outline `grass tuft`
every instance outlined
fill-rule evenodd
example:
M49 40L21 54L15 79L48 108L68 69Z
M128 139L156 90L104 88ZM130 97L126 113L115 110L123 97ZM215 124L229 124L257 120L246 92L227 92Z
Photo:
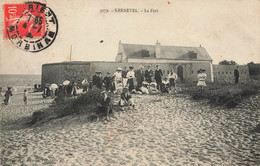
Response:
M201 93L198 89L198 88L195 83L191 84L187 84L182 87L182 93L188 94L191 98L193 100L206 100L207 102L213 106L223 106L226 108L233 108L243 101L243 99L249 97L258 93L260 88L259 83L260 82L252 82L254 83L242 84L228 84L208 83L207 85Z

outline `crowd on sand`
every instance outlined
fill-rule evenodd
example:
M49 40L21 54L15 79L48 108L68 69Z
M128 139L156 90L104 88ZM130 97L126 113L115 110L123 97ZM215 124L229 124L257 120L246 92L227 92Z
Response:
M102 74L104 74L100 71L96 71L92 78L92 82L86 79L87 78L83 79L80 86L83 86L83 93L84 93L90 90L96 90L98 89L102 91L101 94L103 100L97 104L100 108L97 114L101 113L105 114L107 119L110 119L110 114L113 112L111 104L111 100L106 93L113 93L120 94L120 99L118 104L123 111L125 106L135 109L135 105L131 94L150 94L167 93L176 92L176 81L178 78L178 76L172 68L169 73L165 78L159 65L157 63L155 71L151 69L151 65L148 65L146 70L144 70L144 66L140 65L138 70L134 71L134 68L131 64L128 71L126 67L122 68L118 67L113 75L108 71L103 79ZM45 85L43 93L44 98L50 96L54 98L54 102L58 102L63 101L65 97L72 96L76 97L79 93L79 86L76 82L72 82L67 78L63 83L58 86L58 85L54 83ZM198 81L197 85L201 91L206 84L205 80L207 76L205 72L205 69L201 68L198 72ZM10 97L13 95L10 87L9 87L5 94L4 104L7 105L10 103ZM24 104L27 104L28 93L27 90L24 90L23 101L24 99Z

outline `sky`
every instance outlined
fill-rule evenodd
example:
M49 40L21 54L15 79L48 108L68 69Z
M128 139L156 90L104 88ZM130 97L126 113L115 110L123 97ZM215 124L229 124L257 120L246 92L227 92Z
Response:
M19 49L11 43L10 39L3 39L3 26L1 26L0 59L0 74L41 74L41 64L49 63L69 61L70 57L70 48L72 44L72 61L114 61L117 54L119 39L122 43L135 44L143 44L154 45L157 40L163 45L174 46L184 46L199 47L200 43L204 47L212 58L214 65L223 60L233 60L242 65L252 61L260 64L260 0L154 0L73 0L41 0L49 7L53 10L57 17L59 25L58 35L50 47L37 53L32 53ZM154 13L118 13L114 12L100 13L100 9L107 9L111 10L117 8L132 8L140 10L148 9L154 9L159 11ZM12 0L12 3L23 3L23 1L16 0ZM1 6L8 0L0 1ZM3 11L1 7L0 11L3 20Z

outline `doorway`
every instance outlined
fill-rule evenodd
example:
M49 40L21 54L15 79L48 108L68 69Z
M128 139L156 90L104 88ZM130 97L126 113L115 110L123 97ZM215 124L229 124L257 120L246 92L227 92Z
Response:
M178 77L182 83L183 79L183 67L182 66L178 66L177 69L177 73Z

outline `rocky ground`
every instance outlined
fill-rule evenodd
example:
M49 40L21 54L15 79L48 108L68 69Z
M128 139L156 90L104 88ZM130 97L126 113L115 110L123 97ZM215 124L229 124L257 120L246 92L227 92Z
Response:
M54 120L41 126L33 127L26 127L22 124L26 121L26 117L31 116L33 112L50 105L52 99L44 99L38 94L30 94L28 105L23 105L22 99L22 95L13 95L11 104L7 106L2 105L0 109L1 117L1 164L4 165L222 165L259 165L260 146L256 139L260 134L252 131L260 122L259 118L260 112L260 96L255 96L248 99L241 103L237 108L228 110L219 108L212 108L202 102L194 102L185 96L139 95L133 96L138 109L127 112L116 112L115 117L109 122L104 121L94 122L89 122L84 115L76 115Z

